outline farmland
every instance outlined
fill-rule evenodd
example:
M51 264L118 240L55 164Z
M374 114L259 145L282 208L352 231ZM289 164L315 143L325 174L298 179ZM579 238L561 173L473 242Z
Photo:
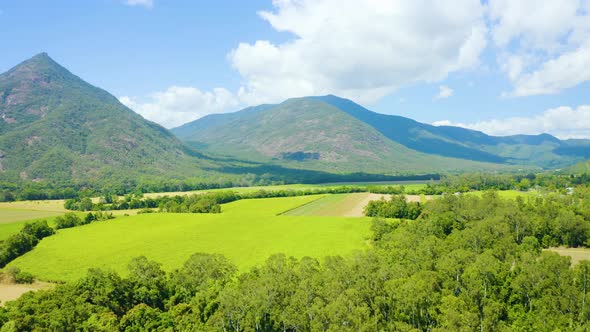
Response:
M282 212L321 198L320 196L305 196L301 197L242 200L224 205L222 214L141 214L59 231L56 235L44 239L34 250L15 260L8 266L16 266L35 275L42 280L75 280L84 275L89 267L99 267L114 270L125 275L127 262L132 258L141 255L162 263L165 270L171 270L178 267L194 252L221 253L242 270L261 263L272 253L284 253L293 257L338 255L367 248L366 240L369 233L370 218L276 216Z
M559 247L555 248L551 248L547 251L552 251L557 253L562 256L566 256L571 258L572 264L576 264L583 260L590 261L590 248L574 248Z

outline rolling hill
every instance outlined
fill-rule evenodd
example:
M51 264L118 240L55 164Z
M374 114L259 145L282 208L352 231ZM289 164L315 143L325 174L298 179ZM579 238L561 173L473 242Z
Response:
M239 158L282 165L287 167L336 172L362 172L391 174L406 173L498 169L502 167L497 164L463 160L428 154L413 150L388 138L369 124L359 120L334 106L314 98L294 98L286 101L279 105L264 105L229 114L210 115L196 121L174 129L173 132L181 139L191 145L207 152Z
M579 174L586 173L590 174L590 160L588 160L576 164L565 169L564 172L565 173Z
M537 168L555 168L570 165L587 158L590 153L590 140L560 140L548 134L498 137L487 135L481 132L452 126L434 126L418 122L404 117L373 112L349 100L329 95L318 97L307 97L288 100L278 105L265 105L249 108L235 113L210 115L171 130L182 140L193 146L212 153L259 161L269 161L291 167L307 167L320 170L350 171L359 169L377 172L436 171L488 169L512 166Z
M0 180L7 181L62 182L106 181L158 177L179 177L208 175L199 168L213 166L210 161L196 156L169 131L157 124L146 120L120 103L114 96L85 82L51 59L46 53L41 53L0 75Z

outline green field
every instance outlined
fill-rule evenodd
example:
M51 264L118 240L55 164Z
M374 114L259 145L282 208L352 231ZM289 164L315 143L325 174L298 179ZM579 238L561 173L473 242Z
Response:
M496 191L501 198L515 199L515 198L520 196L524 197L536 195L539 193L536 191L526 191L508 190L505 190L501 191ZM468 195L477 195L481 197L485 191L473 191L475 192L471 192L465 193Z
M365 205L367 205L370 199L379 199L375 197L380 195L365 193L351 193L349 194L340 194L326 195L309 203L285 212L284 215L291 216L332 216L355 217L359 217L363 216L363 209Z
M19 221L23 221L48 217L57 216L63 214L62 212L50 211L40 211L20 209L0 209L0 223L10 223Z
M290 216L308 216L312 215L321 216L339 216L350 207L350 203L355 204L361 196L363 198L368 194L364 193L356 193L354 194L342 194L326 195L321 197L306 204L285 212L283 215Z
M45 239L32 251L12 262L8 266L17 266L43 280L75 280L85 274L89 267L110 268L125 275L127 264L131 258L141 255L162 263L164 269L170 270L180 266L194 252L222 253L243 270L263 262L270 254L281 253L297 257L310 256L320 258L325 256L346 254L356 249L366 249L370 218L283 216L278 214L317 199L318 195L300 197L241 200L224 205L222 214L146 214L131 216L69 229L61 230L55 235Z

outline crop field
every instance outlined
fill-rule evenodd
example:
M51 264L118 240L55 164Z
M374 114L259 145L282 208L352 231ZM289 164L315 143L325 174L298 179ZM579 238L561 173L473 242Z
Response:
M19 231L27 221L30 221L43 219L52 220L55 216L62 215L66 211L63 206L63 201L21 201L23 202L0 203L0 241L4 240Z
M242 270L261 263L271 254L280 253L296 257L309 256L319 258L331 255L344 255L354 250L367 248L370 218L299 216L278 215L283 212L318 199L324 195L296 197L242 200L223 205L221 214L185 214L159 213L135 215L58 231L56 235L43 239L34 250L20 257L9 264L31 273L43 280L75 280L85 274L89 267L111 269L126 275L126 266L131 258L142 255L161 263L166 271L179 267L194 252L222 253Z
M26 210L22 209L0 209L0 223L4 224L6 223L10 223L35 219L57 216L63 214L63 212L51 211Z
M284 215L291 216L335 216L358 217L363 216L363 209L368 203L370 197L375 196L375 194L365 193L353 193L349 194L341 194L327 195L291 210L285 212ZM374 197L372 199L378 199L380 198ZM381 196L389 196L387 195L378 195Z
M4 202L0 203L0 213L6 210L24 210L35 211L58 212L64 212L68 211L64 207L64 200L43 200L39 201L26 201L8 202Z
M331 216L354 217L360 217L364 216L364 208L371 200L389 199L392 195L385 194L363 193L352 193L350 194L341 194L327 195L306 204L285 212L284 215L293 216ZM405 195L407 201L418 202L424 202L433 198L434 196Z
M558 247L556 248L547 249L549 250L558 253L559 255L572 257L571 258L573 266L582 260L586 260L590 261L590 248L572 248Z

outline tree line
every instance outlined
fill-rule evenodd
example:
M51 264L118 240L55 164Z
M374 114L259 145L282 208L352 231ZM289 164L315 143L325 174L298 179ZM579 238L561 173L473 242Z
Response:
M58 285L55 289L28 294L0 309L0 322L5 330L114 331L390 331L587 331L590 327L590 262L583 261L572 267L570 259L542 249L558 245L589 246L590 189L582 186L571 195L556 194L515 200L503 199L492 190L482 195L449 195L427 202L416 220L374 218L372 226L372 244L369 249L344 256L326 257L320 260L308 257L298 259L279 254L269 257L265 263L240 274L235 266L221 255L199 253L192 256L179 269L165 272L158 263L141 256L130 262L128 274L124 277L109 271L91 269L86 277L76 282Z
M353 193L366 191L365 187L353 186L340 186L338 187L330 187L299 190L286 189L284 190L267 190L261 189L256 191L240 193L228 190L204 193L199 193L188 195L183 195L148 197L141 195L127 195L122 198L112 195L101 197L97 203L93 203L90 198L83 198L69 199L65 201L64 206L67 210L81 211L95 211L116 210L139 209L155 209L159 212L188 213L217 213L221 212L221 204L227 203L242 199L251 199L285 197L325 194Z
M23 180L17 181L9 181L0 175L0 202L31 200L64 199L115 195L120 196L132 194L191 191L253 186L265 186L303 183L312 184L339 182L403 181L418 180L436 180L440 179L440 174L413 174L391 175L359 173L341 174L292 169L287 169L276 166L263 165L258 167L245 167L225 168L227 175L220 175L213 178L157 178L151 179L123 174L112 175L106 178L76 182L69 180L61 180L32 182Z

